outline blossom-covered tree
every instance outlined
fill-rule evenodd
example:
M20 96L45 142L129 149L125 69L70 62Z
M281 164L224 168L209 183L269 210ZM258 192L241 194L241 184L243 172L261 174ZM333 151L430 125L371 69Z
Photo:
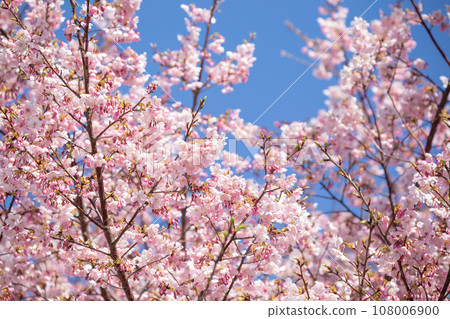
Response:
M148 59L124 44L139 40L136 14L141 0L85 1L82 5L70 0L71 20L64 20L61 0L2 0L0 12L0 180L0 297L7 300L445 300L449 295L450 137L446 109L450 87L445 75L438 84L426 74L427 62L409 56L416 44L411 35L411 27L425 29L440 57L446 71L450 61L433 34L448 31L448 11L427 13L413 0L409 9L396 6L370 23L358 17L346 25L347 11L338 0L329 0L320 10L323 39L310 39L290 23L289 27L305 41L305 53L317 61L314 70L316 77L338 80L326 90L328 108L307 122L281 123L275 132L244 121L235 109L217 117L209 115L205 91L219 85L223 94L231 92L236 84L246 82L255 59L252 38L226 52L225 38L213 29L220 1L214 0L209 10L183 4L187 33L178 36L180 49L161 52L154 48L153 62L160 66L159 74L152 78L144 71ZM260 148L250 161L224 146L235 139ZM320 211L315 198L326 195L337 204L335 212ZM174 88L192 92L192 100L177 102L170 97ZM57 38L54 32L63 25L65 39Z

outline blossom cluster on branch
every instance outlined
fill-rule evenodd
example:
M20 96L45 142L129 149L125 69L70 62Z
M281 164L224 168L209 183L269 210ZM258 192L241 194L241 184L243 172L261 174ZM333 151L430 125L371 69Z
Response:
M275 131L246 122L235 109L216 117L209 114L205 91L218 85L224 94L247 80L255 59L253 37L228 52L224 36L213 30L220 1L214 0L209 9L183 4L187 33L178 37L180 49L161 52L154 46L153 62L161 67L153 78L145 71L147 57L124 45L140 40L137 28L140 0L69 1L70 19L64 20L62 0L3 0L0 9L0 299L6 300L448 300L450 280L450 132L446 110L450 86L444 74L438 83L426 74L427 62L409 57L416 45L428 45L436 51L446 71L450 61L434 34L449 30L449 10L424 13L421 5L412 0L410 7L395 6L372 22L357 17L348 25L347 12L339 0L329 0L318 11L324 16L318 20L324 38L311 39L289 22L287 26L305 42L304 53L315 61L314 74L319 78L336 80L326 91L326 109L321 110L316 118L303 122L278 123ZM232 140L259 148L250 160L228 147ZM411 34L411 28L424 28L431 44L416 43ZM192 101L173 103L173 88L192 92ZM323 211L316 202L320 196L335 202L336 211ZM65 39L57 38L55 31L62 27Z

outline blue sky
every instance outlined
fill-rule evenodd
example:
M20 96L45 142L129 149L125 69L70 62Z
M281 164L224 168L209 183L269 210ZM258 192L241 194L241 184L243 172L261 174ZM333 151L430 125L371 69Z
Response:
M257 37L254 41L256 47L255 54L257 60L250 72L250 76L247 83L234 86L234 92L224 95L220 93L220 88L214 88L205 92L208 97L204 112L220 115L228 109L242 109L241 117L249 122L253 122L306 70L307 66L297 63L290 59L281 57L281 50L285 50L304 60L308 60L300 51L304 43L284 25L284 20L289 20L310 37L322 37L316 20L319 16L318 8L325 0L225 0L220 7L220 12L216 13L217 23L212 27L212 32L217 31L227 39L224 45L226 50L234 50L236 46L249 37L249 33L255 32ZM124 48L129 45L139 53L148 52L147 73L154 75L158 70L158 66L151 61L152 53L150 43L156 44L161 52L167 49L180 49L177 34L186 34L184 19L187 14L180 8L181 4L195 3L197 7L210 8L212 0L183 1L175 0L142 0L141 7L137 13L139 17L138 29L141 36L140 43L122 44ZM273 121L304 121L317 115L318 110L325 107L323 91L334 81L319 80L312 76L312 68L263 116L255 123L274 130ZM429 63L427 73L440 84L439 76L448 74L448 70L437 51L421 26L413 27L413 36L419 44L412 54L413 57L420 57ZM379 11L389 12L389 6L395 4L396 0L345 0L343 5L349 9L347 24L371 7L362 17L369 21L379 17ZM425 12L430 12L438 8L444 11L447 0L423 0ZM175 99L190 107L191 99L191 92L180 92L175 89L172 94ZM448 41L448 32L443 34L434 29L434 33L445 52L450 52L450 41ZM64 7L66 19L70 17L69 1L65 1ZM411 7L409 0L403 0L404 6ZM61 29L57 35L63 38Z
M252 32L256 32L255 53L257 60L251 70L248 83L236 85L233 93L222 95L219 88L213 88L205 93L208 97L205 111L217 115L231 108L238 108L242 110L241 116L247 121L254 122L259 116L298 76L304 72L307 67L279 55L282 49L294 54L301 58L305 58L300 51L303 46L302 41L286 28L283 22L287 19L311 37L320 37L320 30L316 21L319 16L318 7L325 1L287 0L280 1L272 0L249 1L227 0L220 6L220 12L216 15L217 21L212 30L220 33L226 38L225 49L231 50ZM193 3L186 1L163 1L143 0L138 14L140 18L139 29L142 41L131 46L139 52L148 52L149 63L146 70L153 75L157 70L157 66L150 62L151 54L149 43L156 43L159 50L178 49L179 45L175 35L185 33L184 19L186 15L179 5ZM274 121L305 120L316 115L318 110L324 107L324 99L323 90L333 82L315 79L310 69L256 124L272 128ZM442 60L423 30L418 26L413 29L419 44L412 55L422 58L430 63L428 72L436 79L450 70L442 70ZM349 8L348 23L356 16L360 16L373 2L372 0L346 0L343 5ZM368 20L379 17L379 9L389 12L389 5L396 2L392 0L378 0L363 17ZM424 5L425 10L443 9L447 0L427 0ZM189 106L191 100L190 96L174 90L174 98ZM437 38L448 53L449 48L448 33ZM193 1L199 7L209 8L213 0ZM404 1L405 5L411 6L409 1Z

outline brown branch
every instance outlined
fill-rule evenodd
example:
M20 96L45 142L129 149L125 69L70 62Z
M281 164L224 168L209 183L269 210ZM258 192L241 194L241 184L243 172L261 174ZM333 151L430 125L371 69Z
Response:
M228 289L223 298L222 301L226 301L228 297L228 296L232 289L234 285L238 278L239 273L240 273L245 261L246 257L250 255L248 252L250 251L255 241L255 238L253 241L246 250L246 252L244 256L240 257L241 259L239 266L238 266L236 275L233 278Z
M82 211L83 208L82 197L78 196L77 197L75 201L78 207L78 209L79 213L78 218L80 222L80 227L84 242L85 241L86 242L90 240L88 232L88 225L86 220L84 211ZM106 301L111 301L111 298L106 288L100 287L100 291L102 298ZM73 166L77 165L74 161Z
M50 236L50 238L61 241L70 243L76 245L93 250L94 251L98 252L107 256L110 256L110 254L95 248L88 246L90 245L83 244L72 239L59 238L54 236Z
M204 301L205 299L210 286L210 284L216 272L219 262L221 262L226 251L231 244L233 241L234 243L234 238L236 235L237 231L235 230L232 234L231 233L232 230L232 223L231 220L228 229L228 233L225 239L218 256L216 257L214 261L214 265L210 275L208 278L206 287L205 288L201 293L198 299L198 301ZM230 235L231 234L231 235L231 239L227 242L227 240ZM245 220L244 218L243 223Z
M40 53L40 54L44 60L45 63L58 78L63 82L64 86L72 92L77 98L81 98L81 95L73 89L72 89L61 75L55 70L46 57L39 49L35 49L36 51Z
M438 126L441 121L441 115L447 103L448 98L450 91L450 81L449 81L445 90L443 94L437 110L433 120L430 132L427 138L427 142L425 148L425 153L429 153L432 147L434 137L437 131Z
M203 73L205 58L206 60L206 54L207 45L209 41L210 28L211 28L213 16L219 3L218 0L214 0L213 4L210 10L210 18L207 24L205 38L202 50L202 57L200 63L200 69L198 78L198 82L201 82ZM193 97L192 112L195 112L195 109L198 101L198 97L200 92L200 88L196 88L198 89L193 90Z
M133 107L129 110L123 113L115 120L106 126L95 138L97 140L111 127L115 124L121 121L124 117L126 115L130 113L135 111L139 105L145 98L147 96L143 96L135 105L134 107Z
M303 270L303 266L307 265L305 261L300 261L297 257L296 260L299 267L300 273L298 274L300 278L301 279L304 286L304 289L307 295L308 300L310 300L310 296L308 286L308 280L307 282L304 276Z
M185 208L181 208L181 227L180 231L181 233L180 237L180 241L182 245L184 253L185 251L186 253L186 240L187 224L187 220L186 215L187 211L187 207L183 207ZM210 222L212 221L210 220L209 220Z
M140 211L141 211L142 207L139 207L135 212L124 228L122 229L117 237L112 243L114 245L116 245L127 230L131 227L133 223L135 218L136 218Z
M437 42L430 29L426 24L426 22L424 21L422 16L414 0L410 0L421 22L421 23L424 27L430 38L441 55L450 67L450 61L448 57L445 54L440 46Z
M111 232L109 227L110 219L107 207L106 196L103 174L103 167L95 167L95 174L98 186L97 191L100 203L100 213L103 224L103 233L109 248L114 267L117 273L117 276L121 284L126 297L130 301L134 299L125 271L121 268L116 245L113 241ZM89 38L89 24L90 18L89 11L90 1L86 1L87 10L86 11L86 24L83 35L84 43L83 45L80 29L77 34L79 44L79 48L82 58L84 73L84 79L85 93L89 95L89 77L88 60L85 54L88 52ZM92 109L88 108L86 111L86 120L87 118L86 128L91 146L91 155L97 154L97 141L93 134ZM81 25L77 18L76 9L76 3L74 0L70 0L74 18L76 24Z
M446 279L444 285L441 290L440 293L438 300L441 301L445 300L446 296L448 295L447 291L450 284L450 266L448 271Z

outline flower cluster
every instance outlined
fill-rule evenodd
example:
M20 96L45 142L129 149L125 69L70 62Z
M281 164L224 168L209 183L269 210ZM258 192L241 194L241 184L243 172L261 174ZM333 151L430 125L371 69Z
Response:
M185 21L188 34L178 36L181 46L180 50L169 50L162 52L156 52L153 57L154 61L160 65L162 69L157 78L166 93L170 92L172 86L181 84L181 89L198 92L202 89L206 89L213 84L218 84L224 87L221 93L227 93L233 90L232 86L247 81L250 69L256 59L253 55L254 53L254 43L246 42L237 46L235 51L226 51L226 56L218 62L214 60L212 54L221 55L225 50L222 45L225 41L224 37L216 32L210 35L210 30L212 26L216 21L213 15L217 9L216 4L209 10L198 8L192 4L190 6L182 5L182 9L188 14L189 18L185 18ZM201 26L205 26L206 30L207 38L203 45L200 40ZM203 72L207 73L207 77L203 78Z

